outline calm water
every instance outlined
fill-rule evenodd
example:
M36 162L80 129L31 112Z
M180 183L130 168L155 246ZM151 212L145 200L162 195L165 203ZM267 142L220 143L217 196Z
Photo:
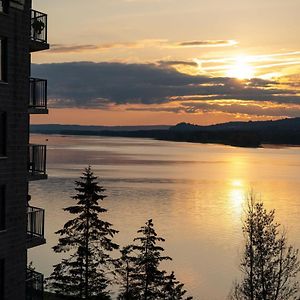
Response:
M49 275L53 264L59 262L61 257L53 253L51 247L58 242L54 232L60 228L70 216L61 209L73 203L70 196L74 194L74 180L78 178L84 168L90 164L106 189L107 198L102 205L110 210L105 216L120 232L115 240L121 245L130 244L138 228L144 224L148 218L153 218L158 234L166 239L164 246L167 254L173 257L173 262L167 263L165 267L176 272L178 278L184 282L190 294L197 300L221 300L226 298L234 280L239 278L239 258L243 248L241 229L241 224L245 195L251 188L262 198L268 208L275 208L278 221L283 224L288 233L289 242L300 248L300 171L300 148L264 149L247 149L216 145L207 145L157 141L141 139L89 137L73 137L33 135L31 142L48 144L48 180L30 183L31 205L46 208L46 232L47 244L29 251L29 260L33 260L37 270Z

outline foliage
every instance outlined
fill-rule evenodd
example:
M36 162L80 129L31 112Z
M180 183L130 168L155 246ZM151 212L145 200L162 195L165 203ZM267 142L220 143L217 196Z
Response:
M174 272L171 272L171 274L165 276L164 283L162 290L162 299L167 300L183 300L181 299L190 300L194 298L190 297L184 298L184 297L187 292L184 288L184 284L180 283L176 278Z
M161 237L157 236L152 219L150 219L138 231L139 236L134 239L134 244L123 248L121 252L121 257L118 261L118 267L117 271L120 277L121 291L119 298L121 300L147 300L170 299L175 300L184 299L183 297L186 292L183 288L183 284L177 282L173 271L170 275L166 276L166 271L160 269L161 262L172 259L168 256L163 256L162 253L165 249L157 244L166 241ZM186 300L192 299L191 297Z
M163 242L166 240L161 237L158 237L155 231L154 225L151 219L146 222L145 226L142 226L137 232L142 235L135 238L133 242L138 242L132 246L133 250L137 253L136 266L137 264L137 273L133 275L135 289L139 292L143 299L147 300L155 299L159 299L160 295L160 287L164 281L164 271L159 270L159 266L161 262L167 260L171 260L171 258L167 256L162 256L161 253L165 250L160 246L156 244L159 242Z
M120 294L118 298L120 300L129 300L138 299L138 295L136 290L134 288L133 277L137 270L136 262L136 258L133 254L132 245L124 247L119 251L121 252L121 256L120 258L116 260L116 272L118 276L119 280L117 281L121 284L120 293Z
M107 197L102 193L105 191L98 183L90 167L85 169L80 181L75 181L77 194L72 198L77 201L76 205L63 209L76 217L66 222L63 228L55 233L60 236L57 246L53 247L54 251L58 253L67 252L71 253L69 257L64 259L58 264L54 266L54 271L47 280L47 284L51 291L61 295L74 296L83 299L110 299L106 289L110 281L107 275L112 265L112 261L110 254L113 250L118 249L118 245L111 240L118 231L112 228L112 224L99 218L100 214L107 212L105 208L101 207L98 202L103 200Z
M243 226L243 230L245 238L245 248L243 257L241 263L241 268L243 275L242 283L236 283L230 296L231 299L240 300L240 299L247 300L280 300L299 299L298 293L299 287L296 277L300 269L298 258L298 251L291 246L287 246L286 235L279 231L279 224L274 221L275 214L275 210L267 211L262 203L256 201L254 195L251 194L248 201L247 215Z

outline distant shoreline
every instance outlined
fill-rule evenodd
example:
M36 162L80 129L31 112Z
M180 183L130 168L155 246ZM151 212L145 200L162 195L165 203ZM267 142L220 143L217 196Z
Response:
M151 138L157 140L210 144L218 144L250 148L259 148L263 147L268 148L272 145L279 145L283 148L285 145L294 146L300 146L300 118L292 118L273 121L237 122L231 122L207 126L203 126L186 123L180 123L171 127L164 125L138 126L114 126L110 127L102 126L62 125L57 124L35 125L31 125L30 129L32 133L54 134L69 135L120 137L135 138Z
M66 133L44 132L33 132L30 134L35 135L49 135L64 137L70 136L79 137L77 136L90 137L101 137L122 138L143 139L144 139L160 141L179 142L179 143L200 144L204 145L208 144L215 145L220 145L233 147L244 148L253 148L260 149L258 148L267 149L273 149L296 148L300 148L300 143L299 145L289 144L261 144L260 146L254 147L245 147L227 144L225 143L201 142L182 141L170 140L166 140L158 139L150 137L133 137L117 136L113 136L94 134L84 134Z

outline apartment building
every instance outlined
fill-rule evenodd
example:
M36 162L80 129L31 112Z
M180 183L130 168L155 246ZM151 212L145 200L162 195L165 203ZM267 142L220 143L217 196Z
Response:
M47 81L43 79L31 78L30 73L31 56L34 52L48 49L47 36L47 15L32 9L30 0L0 0L0 299L7 300L42 299L43 283L43 275L32 269L28 268L27 253L32 247L36 247L45 243L44 232L44 210L34 206L35 200L28 195L30 181L46 179L46 147L42 145L29 145L29 127L31 114L47 114Z

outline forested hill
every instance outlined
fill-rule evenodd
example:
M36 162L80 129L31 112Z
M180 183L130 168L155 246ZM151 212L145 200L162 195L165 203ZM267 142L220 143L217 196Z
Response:
M170 130L181 131L199 131L203 130L207 131L224 130L246 130L255 131L260 130L258 131L281 130L300 130L300 117L298 118L284 119L273 121L272 120L266 121L260 121L238 122L230 122L219 124L206 126L202 126L186 123L180 123L170 128Z
M152 138L160 140L164 140L184 142L205 143L215 143L246 147L258 147L264 144L281 144L300 145L300 118L295 118L291 119L284 119L275 121L231 122L208 126L202 126L185 123L181 123L174 126L132 126L122 127L90 126L68 125L57 125L53 124L47 125L31 125L31 132L34 133L72 135L87 135L102 136L121 137Z

